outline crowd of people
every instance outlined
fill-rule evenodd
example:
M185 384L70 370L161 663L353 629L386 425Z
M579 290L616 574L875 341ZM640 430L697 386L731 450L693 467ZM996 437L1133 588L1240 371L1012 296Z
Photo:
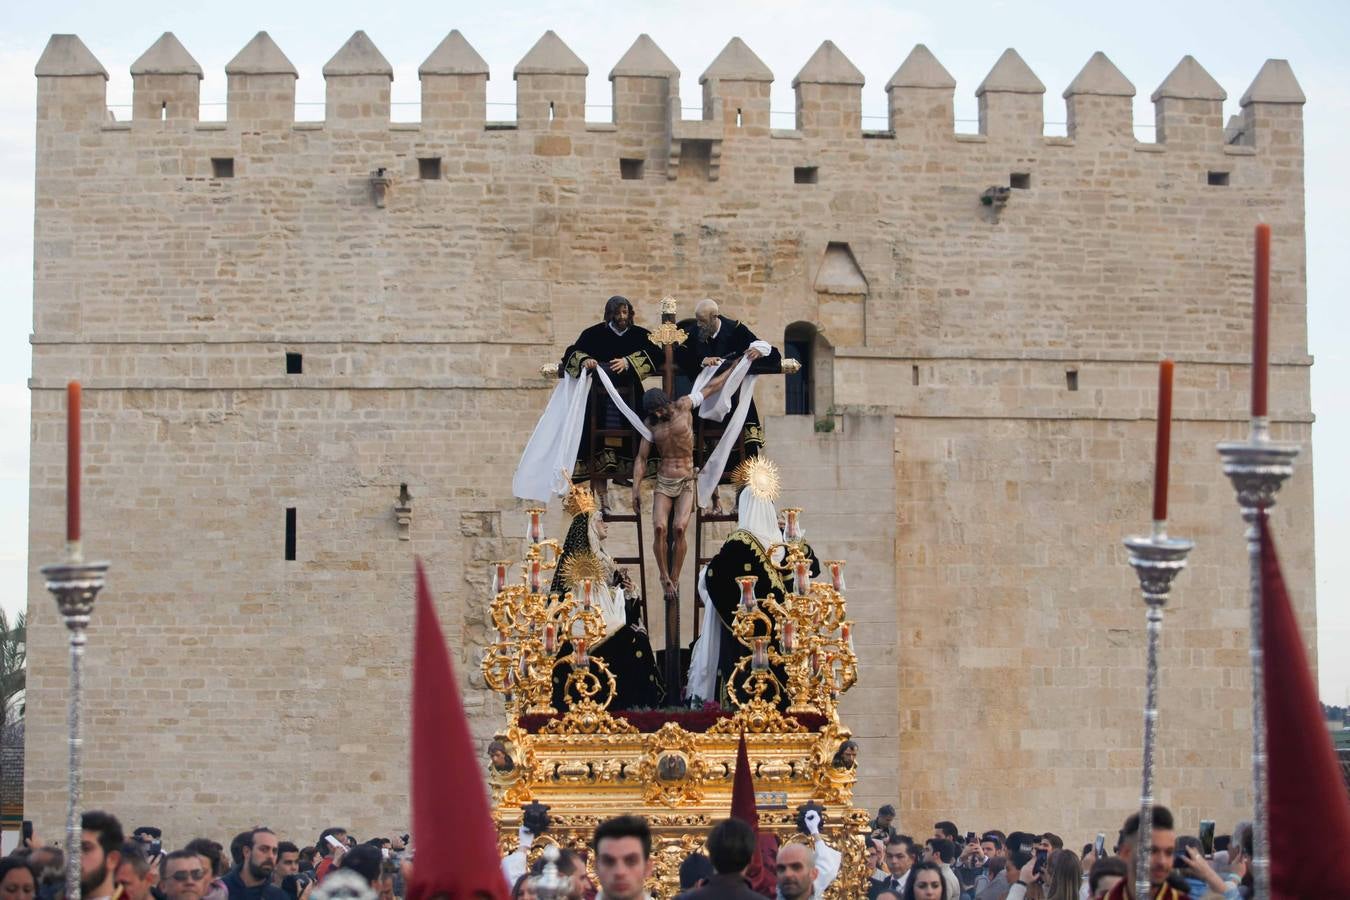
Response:
M103 811L84 812L81 823L80 893L82 900L308 900L315 887L333 872L344 871L362 880L372 896L384 900L402 896L400 863L404 861L407 835L370 839L360 844L344 827L324 829L315 844L302 847L279 836L264 825L235 834L228 847L204 836L185 841L179 850L166 851L159 827L139 826L128 839L118 818ZM0 862L0 896L5 900L60 900L65 894L65 855L59 846L31 837Z
M873 821L868 850L871 884L866 900L1096 900L1133 898L1140 818L1137 813L1128 817L1110 845L1102 833L1078 852L1065 847L1063 839L1054 833L990 830L962 834L952 821L935 822L932 835L921 839L895 831L893 806L883 806ZM1252 824L1239 822L1232 835L1215 836L1212 849L1203 846L1198 836L1177 835L1173 816L1166 807L1153 807L1149 861L1149 878L1154 896L1168 900L1215 898L1230 900L1251 896Z
M312 845L300 846L261 826L235 834L228 847L200 836L167 853L158 827L138 827L128 840L118 819L104 812L90 811L82 816L81 895L84 900L307 900L336 871L357 879L358 893L383 900L399 898L413 858L406 834L361 841L342 827L325 828ZM920 839L896 831L892 806L880 809L867 841L869 879L864 900L1132 900L1139 815L1129 816L1107 852L1103 834L1076 853L1054 833L990 830L961 834L953 821L936 822L931 836ZM818 814L805 830L806 841L769 842L736 817L712 825L704 849L687 855L680 868L680 900L817 900L839 873L841 854L820 835ZM546 866L555 896L569 900L643 900L654 868L651 829L642 817L629 815L603 821L595 830L588 854L566 849L527 868L533 834L522 828L519 848L501 862L512 900L538 900ZM1231 835L1215 836L1211 853L1196 836L1177 836L1172 814L1164 807L1153 808L1149 868L1152 896L1164 900L1250 897L1251 823L1240 823ZM0 900L59 900L65 893L64 855L58 847L30 839L0 862ZM587 855L598 884L591 882Z

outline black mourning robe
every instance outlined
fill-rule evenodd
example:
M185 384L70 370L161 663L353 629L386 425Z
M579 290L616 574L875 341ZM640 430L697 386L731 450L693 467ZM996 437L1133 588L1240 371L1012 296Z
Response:
M617 358L625 358L630 367L620 374L606 371L616 389L634 411L641 417L642 380L657 373L656 359L663 358L650 340L650 332L633 324L621 335L617 334L606 321L586 328L563 354L560 372L579 377L587 359L595 358L602 366ZM574 481L583 481L591 478L630 479L638 439L597 378L593 380L573 476ZM604 436L593 444L591 432L599 410L599 427L623 432Z
M690 336L677 349L677 360L683 374L695 379L702 368L702 360L709 357L718 357L724 360L718 371L732 366L758 337L742 322L719 315L720 329L709 341L699 338L697 320L685 319L679 326ZM725 472L729 473L746 457L758 456L764 442L764 431L755 405L752 399L743 429L745 452L744 457L736 450L729 456ZM773 348L769 354L754 361L749 370L751 374L781 373L782 358L778 348ZM695 448L697 464L701 466L716 445L716 438L707 435ZM711 427L717 423L706 423Z
M781 573L774 567L759 540L748 531L738 529L731 534L707 566L706 587L717 613L718 622L704 622L702 627L722 627L722 637L718 663L717 698L702 698L706 700L724 700L727 686L740 659L750 655L751 649L736 639L731 630L740 600L740 586L735 579L753 574L757 578L754 588L755 597L762 599L772 596L781 603L792 588L794 578L789 574ZM784 709L792 702L787 693L787 677L783 666L770 665L770 671L782 686L779 708ZM781 652L777 637L762 623L757 623L756 636L769 637L768 647ZM809 544L805 549L811 562L811 573L813 578L820 574L820 564ZM746 695L742 687L750 672L749 663L736 678L739 694L743 699Z
M648 634L641 628L640 599L635 595L625 597L626 624L598 646L589 649L590 656L604 661L616 678L616 694L608 707L609 711L659 708L664 704L665 684L658 670ZM563 567L571 553L590 550L588 531L588 513L575 516L566 536L549 591L561 596L573 588L563 583ZM562 715L571 707L564 690L570 670L572 643L561 635L552 678L553 688L551 705Z

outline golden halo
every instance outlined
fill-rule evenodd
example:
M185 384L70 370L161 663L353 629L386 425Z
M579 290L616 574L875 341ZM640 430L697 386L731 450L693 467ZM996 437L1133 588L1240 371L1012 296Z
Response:
M757 497L770 502L776 501L780 493L781 483L778 467L773 461L761 456L755 456L746 460L739 465L733 474L733 482L747 488Z
M579 586L583 580L588 578L592 580L593 586L597 587L604 583L606 576L604 565L593 552L583 550L570 554L562 566L562 572L564 584L571 587Z

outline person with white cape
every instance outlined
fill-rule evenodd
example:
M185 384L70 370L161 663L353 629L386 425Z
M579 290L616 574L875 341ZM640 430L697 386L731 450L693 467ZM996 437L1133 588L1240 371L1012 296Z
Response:
M752 651L730 634L741 591L737 577L755 575L754 595L762 599L772 596L781 601L792 589L793 576L781 570L786 549L774 506L781 487L777 464L761 455L742 462L733 478L741 490L737 499L738 527L698 575L698 590L704 611L700 634L693 647L685 694L688 702L723 700L738 661ZM810 561L812 578L820 573L819 561L808 544L804 549ZM769 667L785 690L786 677L780 666ZM776 639L766 631L764 635L777 650ZM786 689L780 697L786 706Z

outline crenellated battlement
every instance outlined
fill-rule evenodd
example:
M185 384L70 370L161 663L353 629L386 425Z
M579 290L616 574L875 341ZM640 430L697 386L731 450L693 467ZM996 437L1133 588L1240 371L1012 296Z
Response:
M452 31L420 65L422 132L465 132L512 129L561 135L589 130L615 130L624 144L660 155L653 143L661 143L676 162L686 142L700 143L703 154L720 155L722 141L777 137L842 141L889 137L912 149L919 142L958 142L952 108L957 82L925 45L917 45L886 84L888 130L867 132L862 126L863 75L834 43L826 39L793 79L797 128L788 133L771 129L769 103L774 74L741 38L733 37L702 73L702 120L687 121L680 115L679 70L650 37L641 34L609 73L614 99L611 123L585 121L587 66L554 31L547 31L514 68L517 116L515 123L489 122L486 113L487 64L460 32ZM1192 56L1185 56L1153 93L1157 146L1216 150L1235 143L1261 148L1301 143L1303 93L1286 60L1267 60L1242 96L1242 116L1225 128L1221 107L1228 94ZM295 128L295 67L266 32L259 32L227 66L227 131ZM323 67L326 103L323 127L337 131L389 128L392 67L364 31L357 31ZM99 123L106 118L106 72L76 35L53 35L37 66L40 123ZM976 89L980 135L992 143L1064 142L1044 134L1044 85L1016 50L1008 48ZM132 129L147 123L191 123L199 120L201 68L173 34L166 32L133 65ZM1131 115L1135 87L1102 52L1095 53L1063 92L1070 142L1082 138L1135 145ZM561 155L566 142L540 144ZM1297 132L1297 140L1275 137L1278 132Z

